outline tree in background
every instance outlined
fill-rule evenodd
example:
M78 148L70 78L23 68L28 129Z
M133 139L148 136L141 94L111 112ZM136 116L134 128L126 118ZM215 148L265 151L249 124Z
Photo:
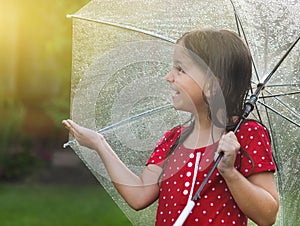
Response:
M66 14L75 12L88 2L88 0L13 0L11 1L2 1L0 11L0 50L0 74L1 78L0 89L0 177L17 177L23 175L33 164L34 159L38 158L50 162L52 150L60 148L63 141L67 139L67 135L61 126L60 121L69 116L69 100L71 72L72 21L66 18Z

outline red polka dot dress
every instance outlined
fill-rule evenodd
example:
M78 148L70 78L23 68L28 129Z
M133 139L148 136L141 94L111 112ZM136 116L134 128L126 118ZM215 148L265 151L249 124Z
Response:
M187 148L182 145L169 157L162 179L158 204L156 220L156 225L173 225L186 205L189 197L193 197L202 182L207 175L212 165L217 144L193 150ZM199 225L203 226L208 225L247 225L248 219L240 210L232 196L224 180L216 169L201 194L201 198L197 200L195 206L183 225ZM255 121L247 121L241 125L236 134L243 150L247 152L249 156L245 155L243 151L239 151L236 159L235 166L246 178L252 174L267 171L275 171L275 165L272 156L269 137L267 129ZM166 133L162 140L158 143L147 164L155 164L162 167L166 158L167 152L176 139L184 129L183 127L176 127ZM200 158L197 171L195 169L197 153ZM193 177L196 172L195 182L193 186Z

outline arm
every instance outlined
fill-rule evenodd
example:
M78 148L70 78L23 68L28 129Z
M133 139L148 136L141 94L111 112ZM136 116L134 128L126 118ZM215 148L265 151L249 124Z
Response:
M223 151L224 155L218 166L218 170L225 180L230 191L236 202L243 213L260 226L274 224L276 220L276 216L279 208L279 200L273 173L269 172L258 173L246 178L234 168L234 163L237 152L239 150L240 146L233 132L230 132L221 138L218 149L218 152Z
M71 120L64 120L63 123L65 126L75 138L79 144L95 150L100 156L103 162L114 185L118 191L125 200L133 209L138 210L142 209L148 206L152 203L157 199L159 194L159 190L158 179L161 173L162 169L155 165L147 165L140 176L135 175L131 170L127 168L124 164L118 157L106 141L103 136L91 130L82 127L78 125Z

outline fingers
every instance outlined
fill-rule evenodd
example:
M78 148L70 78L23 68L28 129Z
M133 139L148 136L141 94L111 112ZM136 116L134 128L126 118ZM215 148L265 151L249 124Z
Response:
M78 126L76 123L69 119L65 120L63 120L62 123L69 132L70 132L73 136L76 128L76 126Z
M218 153L223 152L229 152L236 151L240 149L240 145L234 133L231 131L226 134L222 135L221 139L220 139L217 151Z

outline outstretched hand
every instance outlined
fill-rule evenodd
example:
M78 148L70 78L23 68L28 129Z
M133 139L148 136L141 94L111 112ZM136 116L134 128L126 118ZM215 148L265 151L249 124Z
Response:
M100 143L103 138L103 136L92 130L78 125L78 124L69 119L65 120L63 120L62 123L65 127L74 137L79 144L88 148L96 150Z
M224 155L217 167L220 173L223 174L233 169L234 169L234 165L237 153L239 151L240 147L240 145L235 134L231 131L226 134L222 135L221 139L220 139L217 151L218 153L222 152L225 154Z

